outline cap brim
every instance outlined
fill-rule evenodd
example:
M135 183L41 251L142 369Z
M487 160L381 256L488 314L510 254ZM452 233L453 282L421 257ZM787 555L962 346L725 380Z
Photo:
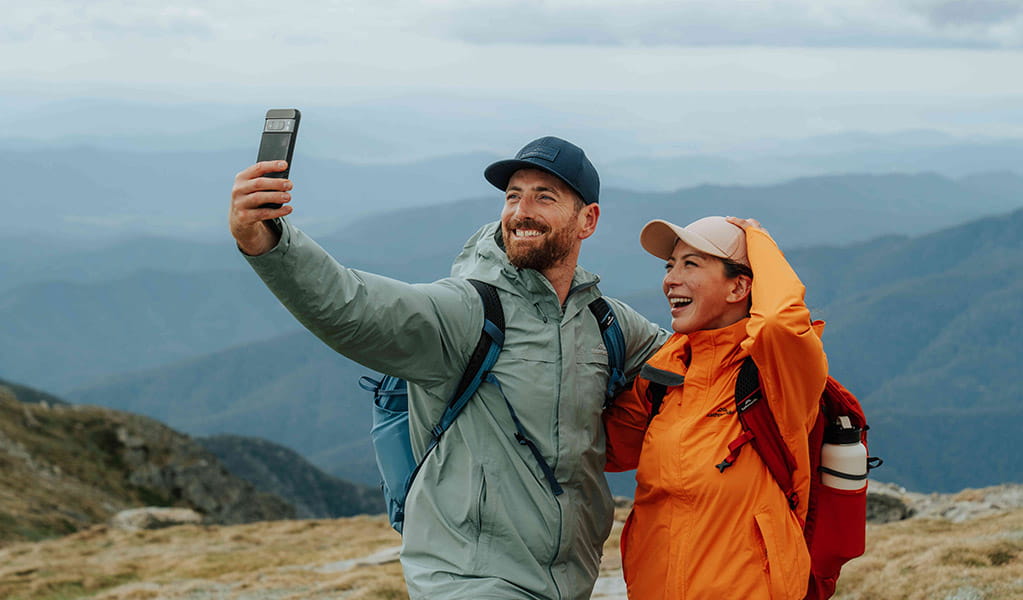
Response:
M543 165L526 160L516 159L508 159L495 162L488 166L484 172L485 179L501 191L506 191L511 177L520 169L537 169L548 173L556 177L572 190L580 199L584 199L584 195L571 183L563 176L556 171Z
M679 238L674 225L668 222L661 220L655 220L647 223L641 231L640 238L640 242L643 248L649 253L659 258L666 260L670 257L676 242Z
M679 239L699 251L709 255L721 258L727 258L720 248L701 236L686 230L684 228L663 220L653 220L646 224L640 233L640 243L647 252L659 258L666 260L670 258L676 244Z

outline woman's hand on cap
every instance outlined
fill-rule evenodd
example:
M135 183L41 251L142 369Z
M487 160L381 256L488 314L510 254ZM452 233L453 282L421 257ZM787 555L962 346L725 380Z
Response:
M744 230L753 229L763 231L766 233L766 229L757 220L751 218L745 219L729 216L725 218L728 222L741 228Z

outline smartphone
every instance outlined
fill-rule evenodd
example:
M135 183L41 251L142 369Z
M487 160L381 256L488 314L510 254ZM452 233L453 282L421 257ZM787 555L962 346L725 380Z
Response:
M275 160L286 160L289 167L283 171L268 173L263 176L273 178L287 178L289 174L301 116L300 111L296 109L271 109L266 112L264 126L256 162ZM281 204L273 203L268 203L260 206L262 208L280 208Z

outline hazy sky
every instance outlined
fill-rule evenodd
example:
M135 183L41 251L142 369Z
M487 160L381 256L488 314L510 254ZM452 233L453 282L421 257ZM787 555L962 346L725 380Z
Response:
M848 130L938 129L962 134L1023 135L1023 113L1016 108L1023 86L1023 0L701 0L651 1L567 0L297 1L179 0L175 2L80 0L20 2L0 0L0 92L11 98L94 96L131 98L154 102L190 102L341 105L420 96L529 104L588 116L605 126L643 129L656 141L659 123L681 112L691 115L684 130L695 139L748 135L816 135Z

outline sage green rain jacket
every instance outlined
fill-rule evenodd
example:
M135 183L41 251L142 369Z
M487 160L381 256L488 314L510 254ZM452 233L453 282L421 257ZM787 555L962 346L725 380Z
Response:
M412 447L419 458L480 336L484 312L477 293L465 279L476 278L497 286L506 319L506 341L493 371L501 385L484 383L428 458L414 482L407 501L401 560L412 599L548 599L581 600L589 598L596 578L603 545L612 525L613 503L603 472L605 464L605 438L601 417L608 372L607 353L589 303L600 295L597 277L578 267L564 307L547 279L537 271L512 267L499 243L499 223L485 225L466 244L452 268L452 277L428 284L410 284L342 267L307 236L283 220L281 241L271 252L247 259L266 284L303 325L338 352L369 368L409 380ZM609 298L626 339L626 375L631 378L669 335L622 303ZM526 431L554 471L565 492L556 498L529 448L515 441L515 428L501 390L512 404Z

